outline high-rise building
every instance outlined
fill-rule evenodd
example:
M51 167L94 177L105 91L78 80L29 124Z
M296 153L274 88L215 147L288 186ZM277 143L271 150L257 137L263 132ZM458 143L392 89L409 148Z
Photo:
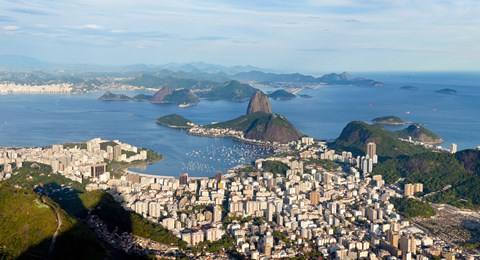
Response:
M413 196L414 194L415 189L413 188L415 187L414 184L405 184L404 189L404 195L407 196Z
M412 235L402 235L400 241L400 250L402 251L402 255L406 255L408 253L415 253L416 251L416 244L415 237Z
M320 200L320 193L317 191L314 191L310 192L309 197L310 199L310 203L314 205L318 205Z
M182 185L187 185L188 183L188 173L181 173L179 177L180 183Z
M368 142L370 143L367 143L367 155L370 157L368 158L373 158L376 154L376 144L372 142Z
M116 161L120 161L121 159L122 152L121 145L117 145L113 147L113 159Z
M456 153L457 151L457 144L453 143L452 143L450 147L450 152L452 153Z
M214 223L221 222L222 218L222 210L220 206L218 205L216 205L213 210L213 221Z
M219 182L222 180L222 173L221 172L217 172L215 176L216 181Z

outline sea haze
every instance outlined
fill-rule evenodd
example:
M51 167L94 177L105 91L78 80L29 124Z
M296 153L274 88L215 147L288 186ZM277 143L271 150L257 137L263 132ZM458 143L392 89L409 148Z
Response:
M164 155L165 159L140 171L153 174L177 176L181 172L187 172L192 176L212 176L217 172L269 153L261 148L236 142L229 139L199 137L186 135L184 132L156 125L155 119L164 115L175 113L202 124L227 120L245 114L247 103L202 100L197 106L181 109L171 104L152 104L148 102L120 101L100 101L96 99L104 93L92 93L81 95L0 95L0 146L44 146L59 143L84 141L97 137L105 139L117 139L137 146L150 148ZM356 120L369 121L377 116L396 115L407 121L421 123L446 140L443 146L448 147L452 142L457 143L460 149L473 148L480 144L480 74L466 73L363 73L355 76L362 76L381 81L387 85L383 88L347 86L327 86L316 89L308 89L301 92L313 98L297 98L287 101L271 101L274 113L284 114L301 132L319 139L329 139L336 138L348 122ZM460 93L452 95L440 94L434 92L444 88L452 88ZM404 90L399 88L406 85L415 86L418 90ZM139 92L126 92L126 94L133 95Z

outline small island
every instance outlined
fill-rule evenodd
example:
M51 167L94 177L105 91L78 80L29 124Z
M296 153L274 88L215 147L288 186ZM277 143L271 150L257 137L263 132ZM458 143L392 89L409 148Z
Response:
M109 92L111 91L107 91L99 98L98 98L99 100L108 101L124 101L131 100L132 98L126 95L122 94L116 94Z
M304 94L299 94L299 97L304 98L314 98L310 95Z
M446 88L445 89L441 89L436 91L436 93L441 94L451 95L458 94L458 91L454 89Z
M404 121L400 118L396 116L383 116L385 117L381 117L375 118L371 121L376 124L387 125L399 125L410 124L413 122L408 122Z
M191 128L196 125L191 121L177 114L171 114L159 118L156 120L156 124L166 126L171 128L182 129L187 129Z
M281 100L283 101L292 99L296 97L295 95L283 89L279 89L281 90L277 90L267 95L270 98L277 100Z

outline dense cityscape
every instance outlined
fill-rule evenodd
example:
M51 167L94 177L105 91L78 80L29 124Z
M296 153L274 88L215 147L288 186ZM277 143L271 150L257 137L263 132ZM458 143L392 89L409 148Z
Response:
M204 250L205 242L221 241L230 245L237 255L253 259L290 258L302 256L321 256L338 259L395 259L428 259L439 256L449 259L473 259L479 252L475 250L466 250L451 241L432 234L413 218L406 218L395 206L392 200L420 200L415 194L423 192L423 184L386 185L381 175L370 175L378 160L375 143L368 143L366 156L353 158L351 153L344 152L338 154L328 148L327 144L304 136L300 141L287 144L291 153L297 152L299 156L281 155L256 160L253 165L241 165L230 170L225 174L217 173L214 178L189 178L188 173L181 173L179 178L139 174L126 169L116 178L108 170L107 165L116 162L128 163L147 161L147 151L118 141L108 141L97 138L84 143L37 148L3 148L1 155L2 171L0 175L1 179L8 179L27 162L50 166L53 174L61 175L73 181L83 183L88 191L105 190L126 209L137 213L153 222L158 223L186 243L188 248L199 247L198 252L158 243L130 234L117 235L103 228L102 220L92 215L88 221L97 234L114 246L126 252L147 251L159 256L168 256L173 253L202 258L229 258L226 250L211 252ZM464 215L479 219L479 213L464 211ZM26 175L27 180L36 179L36 175Z

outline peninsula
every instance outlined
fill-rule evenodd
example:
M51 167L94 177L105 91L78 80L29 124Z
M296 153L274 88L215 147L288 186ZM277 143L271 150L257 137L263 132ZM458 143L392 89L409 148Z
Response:
M189 120L177 115L168 115L157 119L157 124L159 124L174 128L189 128L188 133L194 135L217 137L229 136L241 141L256 144L287 143L297 140L304 135L292 125L283 115L273 114L270 103L267 96L262 91L256 91L248 104L246 115L227 121L203 126L195 125Z

